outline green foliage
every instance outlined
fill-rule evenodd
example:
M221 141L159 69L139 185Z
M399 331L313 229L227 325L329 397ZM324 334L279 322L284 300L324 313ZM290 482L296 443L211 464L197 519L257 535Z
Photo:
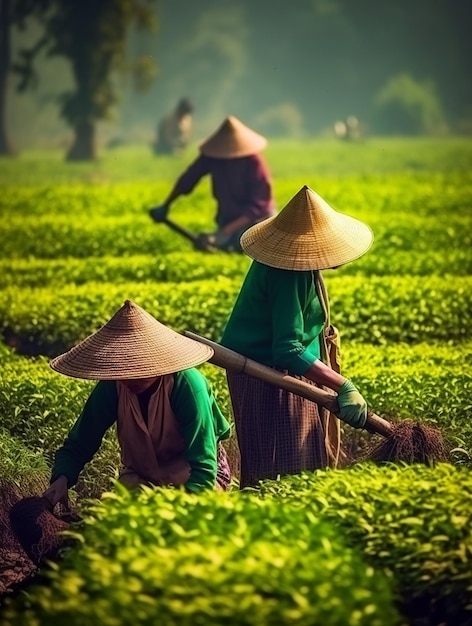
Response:
M427 81L422 83L413 79L410 75L402 74L390 79L378 94L375 100L375 105L377 112L377 122L380 133L407 135L414 134L441 134L445 129L445 121L442 110L441 102L434 83Z
M94 384L93 382L68 378L59 375L51 370L44 358L26 359L14 354L11 350L3 348L0 352L0 366L2 373L0 388L0 413L2 417L2 427L13 437L26 446L31 452L29 459L35 456L36 462L30 462L31 471L37 463L48 468L49 474L55 452L63 442L69 430L77 418ZM117 477L119 466L119 454L115 430L111 429L105 436L103 442L92 463L85 468L76 487L77 492L83 497L89 496L99 497L102 492L110 488L112 479ZM27 480L22 474L21 481Z
M20 287L63 287L67 285L81 285L91 282L117 283L166 282L177 283L208 280L216 280L221 277L242 281L251 261L244 255L217 253L205 256L195 264L195 253L191 251L182 252L174 251L158 257L154 254L126 256L90 256L85 258L47 259L0 259L0 289L13 286ZM465 276L472 274L472 255L468 249L449 249L446 256L441 250L417 251L399 251L392 248L388 253L367 255L357 261L336 271L335 276L358 275L369 276L427 276L431 274ZM332 274L326 271L325 276L329 278Z
M167 253L180 250L194 253L191 244L162 225L152 223L146 209L155 204L167 194L169 186L161 184L154 188L144 182L89 186L85 184L29 187L5 186L0 200L1 234L4 243L2 256L6 258L27 258L31 256L46 259L82 258L112 255L117 256L152 255L160 260ZM434 273L446 271L455 257L470 262L471 234L467 227L472 196L472 181L469 174L458 173L446 175L438 173L364 178L320 181L314 188L336 208L366 221L371 227L375 236L374 246L364 258L348 266L348 271L362 271L363 267L384 266L393 262L392 275L399 266L402 274L408 271L407 258L403 255L404 265L395 260L397 254L413 253L413 267L422 253L434 272L434 260L442 258ZM172 209L172 217L195 232L208 231L213 228L214 203L206 185L202 184L192 195L191 199L181 198ZM304 184L313 183L311 174L303 178L284 180L278 183L277 196L279 208ZM447 227L437 218L446 214L448 218ZM315 169L318 165L314 158L311 167Z
M343 281L342 277L328 282L333 321L339 328L343 337L364 343L443 341L457 341L469 338L468 317L472 309L471 302L470 277L440 277L430 276L426 278L409 276L398 278L389 277L381 278L371 277L367 280L357 276Z
M27 448L22 440L11 436L7 429L2 425L0 429L0 502L3 490L6 486L14 485L20 492L26 488L30 484L47 484L45 479L49 471L48 467L44 458L33 450Z
M126 55L126 32L129 26L135 22L142 27L151 28L154 18L149 1L135 2L124 0L98 3L88 0L83 1L79 4L58 2L51 0L46 6L42 16L45 29L44 44L48 56L63 56L71 63L77 91L62 95L62 114L65 120L73 126L86 122L92 123L106 117L117 100L116 90L113 85L113 71L123 69L124 60Z
M8 288L0 291L0 326L9 343L26 353L52 355L70 347L101 326L127 297L135 301L164 323L179 331L190 330L218 341L240 286L240 280L219 277L209 280L180 283L97 283L91 282L54 291L48 288L28 289ZM461 341L471 337L472 290L470 277L450 277L446 280L440 277L371 277L368 281L361 276L343 277L330 276L327 282L330 295L333 323L339 328L343 339L366 343L385 344L389 342Z
M385 581L389 578L398 604L413 625L448 623L467 626L471 616L470 598L472 546L470 500L472 493L471 472L444 464L433 468L392 465L381 467L365 464L346 470L319 471L262 483L260 491L224 494L211 492L196 496L173 490L146 489L132 493L116 486L116 493L107 494L99 503L89 503L84 530L73 534L79 542L58 565L46 572L48 584L35 587L5 608L5 624L59 624L66 620L76 626L97 621L107 625L128 622L151 624L158 614L166 624L220 623L225 618L236 624L315 623L338 624L399 624ZM360 562L360 550L368 566ZM21 614L25 622L16 621Z
M48 574L48 579L11 606L10 624L120 624L127 615L130 622L167 623L232 623L264 623L277 624L281 609L288 624L298 610L299 623L358 623L397 623L383 580L390 577L409 624L423 626L444 623L467 625L464 599L470 580L470 520L464 504L470 497L470 474L449 468L375 468L364 465L355 470L320 472L263 486L275 501L260 506L251 494L209 494L199 501L179 492L119 493L89 511L82 543ZM5 455L35 467L33 456L49 468L56 450L79 413L94 382L76 380L53 373L44 357L27 358L20 353L54 355L95 331L130 297L176 331L191 330L217 341L250 261L242 255L204 255L162 225L152 224L145 210L165 196L184 163L182 159L153 161L141 148L123 148L106 155L93 169L81 163L64 169L55 156L24 154L15 165L0 163L1 198L0 327L5 339L19 354L0 342L0 399ZM403 141L389 139L348 146L322 140L301 145L274 141L268 149L279 209L303 184L309 184L336 208L366 221L375 233L374 247L361 259L325 276L330 294L332 320L341 331L343 373L352 378L375 412L391 420L410 417L439 427L457 450L452 457L457 465L470 465L472 456L471 396L472 392L471 255L470 208L472 204L471 147L466 141ZM97 497L110 488L120 464L115 432L111 428L99 451L85 469L76 488L82 507L86 496ZM179 200L171 212L175 220L198 232L213 227L214 204L205 182L190 197ZM224 371L207 363L202 365L225 414L232 419ZM374 436L343 426L343 440L349 451L363 451ZM9 442L12 437L29 451L23 458ZM359 561L359 549L368 563Z
M205 280L213 280L222 277L242 279L250 263L246 255L218 253L205 256L200 263L195 263L195 252L170 252L157 258L156 255L112 256L58 259L16 259L0 260L0 289L8 286L25 287L37 287L75 285L85 284L89 282L126 283L135 282L176 283Z
M398 344L386 345L380 349L372 345L344 343L342 350L343 373L352 377L374 411L392 420L411 418L416 421L428 423L440 429L449 440L452 448L464 448L466 453L456 452L452 458L470 463L472 459L472 425L470 420L472 389L472 346L470 342L451 344L435 342L427 345L421 343L414 345ZM372 437L361 431L349 430L347 442L350 448L364 447Z
M350 144L319 137L300 140L271 140L264 154L271 171L276 198L279 208L304 184L308 184L332 202L332 193L354 192L356 196L364 196L366 209L379 200L386 201L391 197L393 204L400 202L403 207L409 207L411 199L426 200L444 208L456 194L470 193L470 162L472 150L471 142L467 137L441 138L424 137L407 139L390 137L372 138L363 143ZM5 190L24 194L30 186L39 186L37 190L30 189L30 196L45 190L54 191L55 186L70 187L71 192L80 190L80 185L86 185L93 199L97 192L104 196L103 187L109 191L125 188L125 183L139 191L146 187L149 197L154 196L154 204L164 197L173 181L198 153L195 145L181 157L160 156L158 160L150 155L149 145L122 145L104 152L95 163L64 163L58 150L39 150L24 152L16 160L0 160L0 182ZM106 197L94 207L96 211L109 210L117 197L113 194L113 202L107 202ZM193 192L191 197L179 199L175 208L187 205L191 209L195 197ZM211 216L212 199L208 193L206 210ZM194 192L198 194L199 190L207 185L202 181ZM65 203L61 210L68 210Z
M388 581L382 574L364 565L356 549L347 549L339 533L306 511L274 501L264 501L249 495L208 492L197 497L183 492L157 489L131 493L121 488L90 508L82 534L74 533L81 544L68 552L60 565L47 572L48 585L30 589L28 595L7 607L5 626L14 624L20 615L30 626L68 624L76 626L94 623L112 626L123 623L180 625L209 624L259 625L310 624L369 626L386 626L398 624L399 618L392 604Z
M70 287L55 295L50 289L32 290L29 305L26 291L20 292L14 289L5 290L1 293L0 316L3 328L8 327L20 342L31 343L39 348L40 353L47 354L73 345L98 328L109 318L110 312L118 309L126 298L130 298L157 317L161 322L181 331L187 328L214 337L218 336L226 319L230 305L236 294L237 285L223 278L219 281L195 282L188 285L168 283L163 284L157 289L154 283L128 283L120 285L89 283L81 287Z
M462 448L465 452L454 454L454 460L463 462L472 456L472 425L468 416L471 410L472 380L471 342L451 347L438 344L377 346L344 342L342 346L342 363L344 373L353 379L374 411L390 420L410 418L439 427L454 448ZM0 387L0 412L3 426L38 455L44 456L50 467L56 449L61 445L69 429L77 418L94 383L62 376L51 370L43 358L26 359L4 348L5 355L0 357L2 380ZM83 473L77 486L79 495L97 497L109 488L111 479L117 476L119 469L119 453L114 429L109 430L100 449ZM201 368L211 384L223 413L232 422L232 412L224 370L205 363ZM345 448L355 457L372 443L372 435L344 426L343 440ZM229 444L236 468L238 463L235 436Z
M361 548L365 557L376 569L394 577L398 595L405 611L419 624L437 624L442 623L466 626L472 621L472 606L470 602L472 583L472 522L470 505L472 494L472 475L470 471L443 464L433 469L422 466L387 466L359 465L348 470L327 471L284 478L279 482L269 481L261 484L261 495L265 498L276 498L310 511L338 527L343 536L350 545Z
M90 382L68 380L55 374L44 362L39 362L35 365L19 361L14 368L7 366L3 367L4 377L0 395L0 408L2 415L2 425L9 430L11 434L19 438L39 454L44 455L50 460L52 452L61 444L73 422L77 418L91 388Z

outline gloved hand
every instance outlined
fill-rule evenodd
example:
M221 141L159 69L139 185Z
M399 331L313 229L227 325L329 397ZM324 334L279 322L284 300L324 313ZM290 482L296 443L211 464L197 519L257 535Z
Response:
M63 505L66 510L69 509L68 494L68 488L67 479L65 475L61 475L53 482L51 484L47 490L43 493L43 497L49 500L54 507L59 501Z
M149 213L152 219L157 222L161 222L165 220L167 216L169 210L168 206L164 205L161 205L154 207L149 210Z
M213 252L217 249L209 242L210 235L206 233L201 233L196 236L194 243L194 248L197 250L207 252Z
M354 384L347 378L338 391L338 402L340 410L340 419L345 422L356 428L363 428L367 419L367 404L363 397L359 392Z
M208 237L209 244L217 248L224 248L231 238L231 235L229 235L220 230L210 234Z

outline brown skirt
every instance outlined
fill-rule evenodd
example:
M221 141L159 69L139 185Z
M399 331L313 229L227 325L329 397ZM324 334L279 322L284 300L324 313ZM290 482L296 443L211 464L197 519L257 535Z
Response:
M304 470L310 471L328 466L328 460L325 442L325 435L319 414L318 405L301 397L243 373L226 372L231 397L236 431L241 459L240 488L257 485L258 481L265 479L275 479L279 476L299 473ZM310 384L315 384L303 377L296 377Z
M218 443L217 462L217 473L215 489L226 491L229 487L231 482L232 475L226 451L224 447L221 442Z

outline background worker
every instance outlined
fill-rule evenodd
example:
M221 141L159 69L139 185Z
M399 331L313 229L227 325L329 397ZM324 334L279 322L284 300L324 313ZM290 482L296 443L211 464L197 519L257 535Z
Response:
M166 218L171 206L178 197L189 194L203 177L209 175L211 178L212 192L217 204L216 219L217 230L213 233L200 237L203 248L216 248L231 251L241 251L239 240L243 232L251 226L275 214L275 210L270 177L267 165L259 153L264 149L267 143L266 139L246 126L234 116L228 116L214 134L204 141L199 147L200 154L179 178L163 203L150 211L151 217L158 222Z
M159 322L142 308L128 300L103 327L67 352L50 361L52 369L72 377L98 380L75 424L70 431L62 447L56 452L50 486L44 495L54 504L67 501L67 490L75 484L85 464L91 460L101 444L105 432L116 422L122 464L119 480L129 488L143 484L182 487L193 493L209 488L227 489L231 475L222 441L230 436L230 426L220 411L208 382L195 366L207 361L212 355L213 350L175 332Z
M337 332L330 322L328 297L320 270L339 267L361 256L370 247L373 237L370 228L358 220L335 211L314 191L305 185L289 202L277 216L254 226L242 235L241 244L245 253L253 259L224 331L221 344L249 358L316 385L337 391L341 419L355 427L363 427L367 416L367 404L352 382L340 374ZM256 486L258 481L328 466L337 466L340 449L340 428L338 419L308 400L246 374L227 371L227 376L241 458L241 487Z
M193 126L193 120L192 115L194 107L191 101L187 98L182 98L177 104L174 110L160 121L158 126L156 140L153 147L155 154L170 154L179 155L188 145L191 137Z

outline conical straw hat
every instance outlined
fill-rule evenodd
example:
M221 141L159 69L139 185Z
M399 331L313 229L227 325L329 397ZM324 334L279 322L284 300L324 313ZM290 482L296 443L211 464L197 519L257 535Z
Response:
M241 246L248 256L266 265L277 268L292 270L310 270L334 268L359 258L369 249L373 240L373 234L370 228L361 221L332 209L325 200L307 186L303 186L300 190L275 217L269 218L249 228L241 237Z
M50 363L51 368L63 374L77 378L101 380L120 380L146 378L172 373L198 365L208 360L213 354L212 348L177 333L161 323L143 309L130 300L126 300L124 304L104 326L65 353L53 359Z
M249 156L260 152L266 147L267 141L263 136L250 129L234 116L229 116L223 122L216 132L200 144L199 148L201 153L206 156L217 158L233 158Z

